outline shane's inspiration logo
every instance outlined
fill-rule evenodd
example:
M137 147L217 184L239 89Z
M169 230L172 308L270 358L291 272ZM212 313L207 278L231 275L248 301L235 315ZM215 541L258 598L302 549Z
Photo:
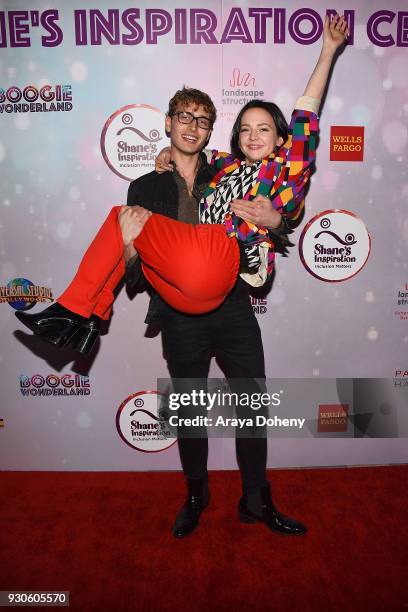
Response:
M144 452L157 452L165 450L175 443L176 439L169 428L168 421L169 417L167 396L157 391L141 391L128 397L121 405L118 410L116 420L116 424L118 432L123 441L134 449Z
M329 282L338 282L346 280L358 273L364 266L369 256L370 250L370 237L363 221L353 213L349 211L334 209L320 213L310 220L302 232L299 244L300 257L305 267L312 275L321 280Z
M113 113L106 122L103 128L101 136L101 149L104 160L113 172L122 178L130 181L154 169L154 160L162 145L158 146L164 135L164 114L154 107L142 104L132 104L121 108Z

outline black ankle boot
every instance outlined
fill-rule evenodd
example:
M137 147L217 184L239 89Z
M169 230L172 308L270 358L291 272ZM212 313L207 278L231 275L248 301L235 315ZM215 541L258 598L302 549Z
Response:
M188 492L185 503L177 515L173 529L173 535L178 538L186 536L192 532L198 525L200 516L203 510L208 506L210 495L209 497L208 483L207 479L199 479L197 480L187 479Z
M252 523L261 522L274 531L285 534L292 535L301 535L306 533L307 529L303 524L279 513L272 502L269 484L249 495L245 494L241 497L238 508L239 518L242 523Z
M27 313L23 311L15 311L16 317L36 335L58 348L70 346L82 354L88 354L91 350L99 334L101 319L94 314L89 318L83 317L67 309L57 302L38 313Z

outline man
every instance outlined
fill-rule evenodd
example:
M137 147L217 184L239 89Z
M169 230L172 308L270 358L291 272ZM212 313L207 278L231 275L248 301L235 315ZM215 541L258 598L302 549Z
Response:
M220 308L208 314L191 316L173 310L153 291L145 323L160 324L164 351L170 376L178 381L187 379L184 390L198 381L207 380L211 358L215 356L232 389L239 389L243 379L251 381L248 388L260 391L255 380L265 380L265 367L260 329L253 312L247 285L240 278ZM171 158L174 165L174 172L157 173L153 172L138 179L130 184L127 203L131 207L138 205L142 207L123 209L119 216L124 242L125 259L128 263L128 286L141 286L143 277L133 242L134 235L146 221L151 211L185 222L195 224L199 223L198 203L216 171L207 163L202 151L209 140L216 115L215 107L208 95L196 89L182 88L170 101L165 123L171 142ZM244 493L240 503L241 520L245 513L253 517L245 522L262 521L273 530L293 534L300 534L306 531L303 525L278 513L272 503L266 475L267 442L265 437L236 437L236 446ZM195 431L197 437L179 435L179 448L182 466L187 480L187 499L176 518L173 533L176 538L186 536L197 527L200 515L209 502L207 465L208 443L205 431ZM261 204L265 211L265 220L270 219L271 203L267 201Z

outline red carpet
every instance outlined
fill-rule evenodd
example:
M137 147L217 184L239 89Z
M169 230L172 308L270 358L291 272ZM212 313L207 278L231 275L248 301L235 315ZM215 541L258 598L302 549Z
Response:
M366 468L281 470L270 472L276 506L284 513L304 521L310 532L302 537L283 536L270 532L262 525L241 525L237 519L236 506L240 493L239 472L210 472L212 503L203 515L199 529L186 539L176 541L171 534L173 519L184 497L184 483L181 473L1 472L0 590L70 590L70 610L149 611L217 610L328 611L408 610L407 561L408 534L407 487L408 465Z

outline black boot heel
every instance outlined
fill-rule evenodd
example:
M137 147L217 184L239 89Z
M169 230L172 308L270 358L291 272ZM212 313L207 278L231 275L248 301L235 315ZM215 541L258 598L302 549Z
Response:
M303 524L296 520L281 514L276 508L272 501L270 487L267 485L255 490L248 494L244 493L239 502L238 511L240 521L244 523L252 523L259 522L264 524L273 531L283 534L292 535L303 535L308 530Z
M41 312L32 314L19 311L15 313L16 317L36 335L58 348L62 348L71 344L74 349L83 354L88 354L91 350L99 333L101 319L97 316L85 317L71 311L56 302Z
M239 512L239 518L240 522L248 524L253 524L257 522L255 519L241 512Z
M61 325L62 322L58 323L52 324L35 329L34 334L57 348L62 348L68 345L76 335L80 329L78 324L72 323L68 325Z
M173 530L173 535L177 538L181 538L187 536L198 526L200 517L204 509L208 506L210 498L207 478L203 479L187 479L187 484L188 488L187 497L185 503L177 515Z
M99 335L99 329L80 328L69 342L73 349L81 354L88 355L91 351Z

